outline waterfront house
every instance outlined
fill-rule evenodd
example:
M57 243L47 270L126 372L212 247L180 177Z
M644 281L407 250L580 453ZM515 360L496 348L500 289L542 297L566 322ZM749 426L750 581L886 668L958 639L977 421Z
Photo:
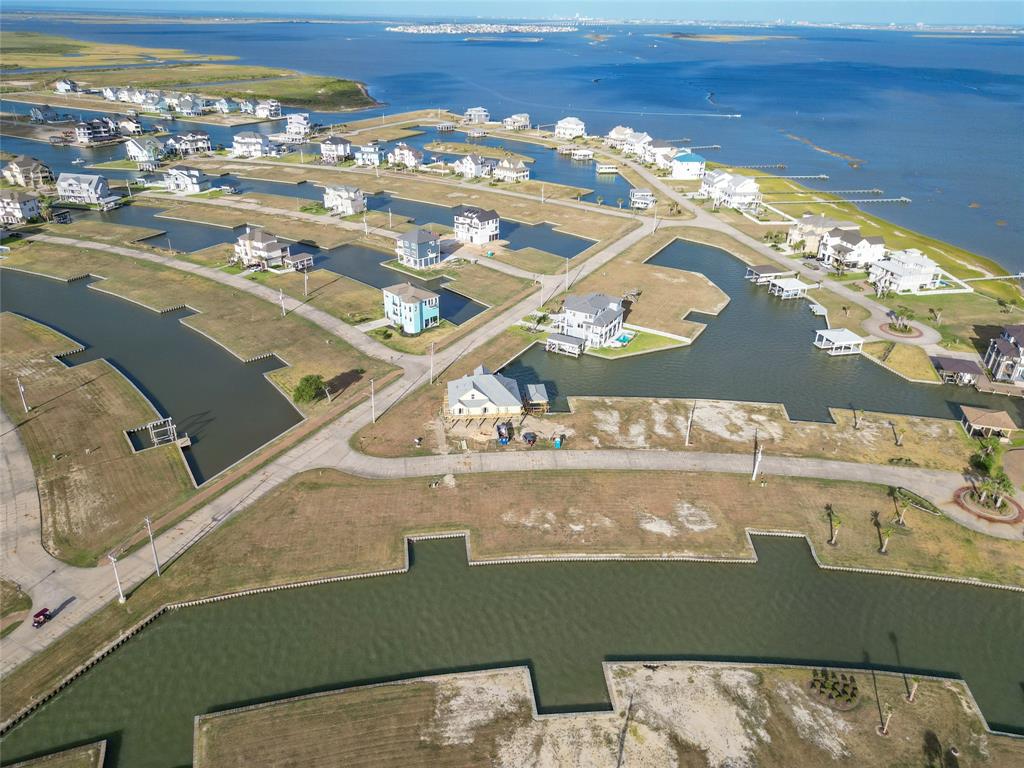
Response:
M340 185L338 186L328 186L324 188L324 206L332 212L345 216L356 214L366 210L365 196L361 190L354 186Z
M118 101L118 94L119 88L112 86L106 86L101 89L101 94L104 99L110 101Z
M146 100L152 96L160 96L160 92L154 91L149 91L133 88L129 88L127 94L130 103L138 105L145 103Z
M91 205L97 205L104 209L111 207L120 200L117 196L111 195L107 181L103 176L95 174L85 174L61 173L57 179L57 192L59 199L63 202L67 202Z
M557 138L571 140L578 138L585 138L586 134L585 123L578 118L570 116L561 119L556 122L554 133Z
M74 81L67 78L61 78L54 83L54 91L59 94L67 94L80 92L80 86Z
M286 116L286 133L288 141L298 143L305 140L312 130L312 124L308 113L291 113Z
M202 100L197 97L190 95L185 95L179 99L176 108L177 112L184 117L196 117L201 115L203 111Z
M1010 383L1020 385L1024 384L1024 325L1005 326L998 337L991 340L984 356L983 362L993 381Z
M484 158L477 154L473 153L465 156L456 161L452 165L454 171L467 179L481 178L490 176L496 165L494 161Z
M246 157L255 158L267 156L274 154L269 138L264 134L251 131L243 131L233 135L232 154L236 157Z
M402 166L411 169L415 169L421 166L423 162L423 153L419 150L410 146L403 142L399 142L387 156L388 163L393 165Z
M705 172L706 163L705 158L698 154L688 151L686 152L678 152L672 159L670 165L670 175L672 179L681 180L696 180L702 178Z
M356 151L355 155L356 165L364 167L377 167L384 163L385 157L385 153L383 147L375 141L359 147Z
M818 254L822 237L833 230L857 230L858 226L852 222L833 219L824 215L805 213L799 220L795 221L788 231L787 236L787 243L790 247L796 249L799 245L801 252Z
M643 210L652 208L657 202L655 195L650 189L644 188L632 188L629 193L629 199L630 207L634 209Z
M843 328L831 328L817 331L814 342L814 346L827 351L829 355L835 356L857 354L861 353L863 347L864 339L849 329Z
M219 98L213 102L213 110L222 114L229 114L240 110L239 104L235 100L228 98Z
M965 431L969 436L986 438L995 437L1002 439L1009 438L1018 427L1009 415L1004 411L961 405L962 417L960 422Z
M835 228L822 235L819 240L818 259L826 266L839 270L848 269L864 269L884 258L886 251L883 238L879 236L866 237L861 234L858 227L844 229Z
M49 167L37 159L23 155L17 155L10 160L3 169L3 177L8 183L18 186L35 189L49 185L54 181L53 173Z
M621 150L625 145L628 138L635 133L630 127L617 125L607 133L604 139L604 144L608 147Z
M119 136L117 123L109 118L102 117L77 123L75 127L75 137L78 144L87 145L115 140Z
M256 102L250 99L241 99L237 101L240 114L255 114Z
M454 212L454 235L459 242L476 245L483 245L489 242L499 239L500 220L499 216L495 210L486 210L475 206L459 205Z
M168 138L166 144L169 153L175 153L181 156L210 152L212 151L212 145L210 137L206 131L194 130Z
M463 119L464 123L477 124L486 123L490 121L489 111L482 107L471 107L464 112Z
M522 160L516 159L504 158L495 166L492 175L495 180L513 183L529 180L530 172L527 166Z
M751 210L760 206L762 198L759 186L755 179L721 170L713 170L704 174L698 196L711 199L715 208L724 207L734 208L740 210Z
M247 268L255 268L261 270L266 270L272 267L278 267L285 266L285 257L290 256L290 246L277 240L275 236L265 231L262 226L247 225L245 233L239 236L234 246L234 256L232 260Z
M195 194L210 189L211 179L200 169L184 165L177 165L168 168L165 172L163 179L164 185L168 192L178 192L188 194Z
M331 136L322 140L320 143L321 163L333 165L346 160L352 156L352 147L351 142L340 137Z
M931 358L934 369L943 383L961 386L972 386L977 383L978 379L983 373L981 366L974 360L941 356Z
M141 111L147 113L169 113L170 108L160 93L152 93L146 95L140 106Z
M622 145L622 151L624 155L631 156L642 159L645 153L645 147L653 141L652 137L644 132L638 132L630 131Z
M0 224L20 224L41 217L41 210L38 195L20 190L0 189Z
M61 117L53 108L48 105L39 105L30 107L30 121L37 123L52 123L61 121Z
M122 117L117 120L118 131L123 136L127 136L140 135L144 133L144 129L141 123L135 117Z
M439 295L430 291L413 286L406 282L383 288L384 315L391 325L406 335L415 335L440 323Z
M254 110L254 117L262 119L280 119L282 115L280 103L276 100L271 99L267 100L261 100L256 103Z
M561 319L555 326L560 334L579 341L581 350L589 346L599 348L608 346L622 334L624 318L624 310L621 302L605 294L597 293L588 294L571 294L566 297L563 305Z
M517 113L503 119L502 124L504 129L516 131L529 129L531 124L529 114L525 113Z
M135 93L136 89L129 87L123 87L118 89L117 94L117 100L120 102L129 103L129 104L133 103L133 94Z
M446 410L449 419L464 419L517 416L521 414L523 409L522 396L518 383L514 380L499 373L492 373L487 367L480 365L472 373L447 383Z
M917 294L938 288L942 282L942 271L934 261L916 248L890 252L886 258L870 265L868 281L873 284L878 295L889 293L904 294Z
M142 167L153 169L156 165L165 155L165 145L152 136L143 136L130 138L124 145L128 159L138 163Z
M396 237L396 254L400 264L418 270L422 270L432 268L440 262L441 256L440 237L435 233L427 229L419 227L414 228Z
M671 145L652 142L643 146L640 158L641 162L648 164L653 164L658 170L670 170L673 159L679 150Z

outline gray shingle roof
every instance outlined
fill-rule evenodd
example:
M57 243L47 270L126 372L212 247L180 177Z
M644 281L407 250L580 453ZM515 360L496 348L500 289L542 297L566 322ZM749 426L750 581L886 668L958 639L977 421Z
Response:
M448 383L447 388L449 405L456 403L473 390L479 391L493 404L500 407L516 407L522 404L521 395L518 383L514 380L499 373L492 373L484 366L479 366L474 373Z
M427 229L420 227L416 227L402 234L397 239L400 241L415 243L416 244L438 240L439 236L435 233Z

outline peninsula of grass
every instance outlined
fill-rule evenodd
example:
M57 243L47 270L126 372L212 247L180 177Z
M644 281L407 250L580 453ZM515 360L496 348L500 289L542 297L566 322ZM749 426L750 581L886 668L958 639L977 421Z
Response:
M631 331L635 335L628 344L618 347L589 348L586 353L608 359L617 359L626 358L637 355L667 350L684 345L680 340L648 331Z
M438 141L430 142L424 146L424 151L448 154L462 155L475 154L489 158L519 160L529 164L535 161L531 157L507 150L501 147L463 142Z
M76 747L16 764L13 768L103 768L106 750L106 741Z
M162 577L142 583L122 606L112 602L6 676L0 715L5 720L115 637L169 602L316 578L403 567L406 534L469 530L472 555L478 559L520 555L591 554L703 555L748 558L754 556L744 532L748 527L792 530L807 533L824 563L976 578L991 582L1024 585L1019 542L992 538L942 518L911 510L906 517L908 527L895 533L886 555L880 555L871 512L880 509L886 521L896 513L885 486L776 477L764 487L751 484L745 476L707 473L625 471L509 472L458 476L455 485L429 488L427 479L367 480L324 468L295 476L253 505L237 514L171 564ZM714 526L668 537L640 524L653 518L667 521L669 529L686 530L678 521L678 504L683 501L704 511ZM837 548L826 546L829 530L824 505L831 504L844 518ZM589 525L587 537L579 537L571 527L596 510L611 524ZM533 509L543 509L549 525L530 524ZM514 509L491 503L494 498L517 499Z
M928 354L923 348L897 342L880 341L867 343L863 347L864 353L899 374L911 380L936 383L940 383L939 377L930 361Z
M171 60L222 61L236 58L232 56L194 54L182 49L157 48L79 40L63 36L24 31L0 30L0 47L4 55L3 69L56 69L68 66L112 66Z

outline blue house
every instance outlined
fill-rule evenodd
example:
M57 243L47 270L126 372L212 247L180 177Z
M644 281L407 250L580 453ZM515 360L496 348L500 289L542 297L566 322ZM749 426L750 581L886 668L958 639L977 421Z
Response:
M440 261L440 237L435 233L424 228L416 227L400 235L396 240L396 252L400 264L418 270L426 269L436 266Z
M383 288L384 312L386 318L392 325L408 335L414 335L440 323L439 298L438 294L416 287L407 282Z

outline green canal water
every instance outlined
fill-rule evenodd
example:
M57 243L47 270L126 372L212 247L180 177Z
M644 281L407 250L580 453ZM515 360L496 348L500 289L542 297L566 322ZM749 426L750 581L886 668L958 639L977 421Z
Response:
M410 573L264 594L185 609L164 616L97 666L9 734L2 745L5 763L100 738L111 740L107 766L166 767L190 765L193 716L247 704L374 681L449 671L529 663L542 711L601 709L609 705L600 662L627 659L701 659L786 662L900 669L965 678L993 728L1024 733L1024 595L1008 591L896 577L823 571L816 566L804 540L756 537L757 565L671 562L540 563L469 567L462 538L416 543Z

